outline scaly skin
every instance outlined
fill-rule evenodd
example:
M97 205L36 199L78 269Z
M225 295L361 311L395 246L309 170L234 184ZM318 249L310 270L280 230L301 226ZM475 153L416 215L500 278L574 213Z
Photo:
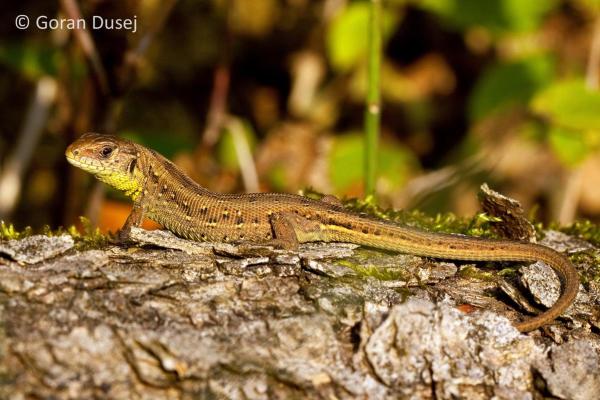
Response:
M139 226L145 216L159 223L179 236L196 241L271 243L289 249L296 249L299 243L319 241L324 242L348 242L371 247L423 256L447 259L481 261L543 261L552 267L559 277L563 287L562 295L550 310L515 325L521 331L531 331L555 319L573 303L579 289L579 276L571 262L563 255L547 247L530 243L499 240L427 232L356 214L345 209L335 200L318 201L295 195L271 193L237 194L220 194L211 192L195 183L168 160L157 153L138 144L115 137L90 133L83 136L67 148L66 157L70 163L94 175L100 180L126 193L134 202L133 210L121 231L121 236L126 238L132 226Z

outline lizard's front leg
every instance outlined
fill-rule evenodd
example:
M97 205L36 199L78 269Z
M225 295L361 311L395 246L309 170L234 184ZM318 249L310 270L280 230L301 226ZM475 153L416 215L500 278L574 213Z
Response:
M141 202L135 201L133 207L133 208L122 228L118 231L117 236L117 240L120 242L126 242L130 241L130 235L132 227L140 227L143 221L145 209Z

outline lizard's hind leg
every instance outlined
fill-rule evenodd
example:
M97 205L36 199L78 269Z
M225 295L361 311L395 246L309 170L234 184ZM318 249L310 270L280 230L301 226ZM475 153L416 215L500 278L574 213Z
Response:
M294 213L275 213L270 216L270 222L273 233L273 239L268 243L281 249L297 251L299 246L299 242L294 227L292 220Z
M277 247L289 250L298 250L299 243L325 241L325 236L322 230L321 224L317 221L304 217L292 212L281 212L271 215L270 221L273 232L273 238L272 243Z

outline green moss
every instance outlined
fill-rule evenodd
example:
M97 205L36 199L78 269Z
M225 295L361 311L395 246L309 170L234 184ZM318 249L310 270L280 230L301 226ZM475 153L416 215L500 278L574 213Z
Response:
M351 210L398 223L437 232L452 233L456 233L474 236L489 237L495 237L497 236L492 229L492 223L501 221L500 218L490 216L484 213L476 214L474 217L466 218L459 217L452 213L438 214L434 216L429 215L417 210L409 211L402 210L384 209L378 206L371 196L364 200L358 199L343 200L344 205Z
M588 220L581 220L567 226L561 226L557 223L551 223L547 228L560 231L568 235L573 236L586 241L597 247L600 247L600 226ZM588 250L569 255L569 258L574 264L588 267L579 268L582 283L591 282L600 282L600 255L597 250ZM536 228L539 232L544 228L540 223Z
M581 280L584 284L588 282L600 282L600 254L595 250L589 250L570 255L569 258L574 264L578 265L584 268L578 268L580 275Z
M556 224L551 224L549 228L559 230L569 235L578 237L591 243L596 246L600 246L600 225L595 224L588 220L582 220L565 227L560 227Z
M72 225L66 228L60 227L54 230L48 226L44 226L39 233L50 237L55 236L59 236L65 234L72 236L75 242L75 246L78 250L82 250L101 247L109 243L110 237L101 233L97 227L93 227L90 221L84 217L80 217L82 231L80 232L76 226ZM39 232L34 232L31 227L27 227L20 231L14 228L14 224L8 224L0 220L0 240L18 240Z
M74 225L67 228L67 233L71 235L75 241L75 245L78 250L84 250L102 247L110 242L110 237L101 233L98 227L94 227L88 219L84 217L80 217L81 226L83 228L81 233Z
M351 269L362 276L366 276L373 277L379 280L388 281L408 281L409 279L405 271L397 267L385 267L368 264L356 263L349 260L337 260L337 264Z
M13 224L5 223L4 221L0 221L0 240L17 240L31 235L32 231L31 227L27 227L21 231L16 230Z
M514 266L504 268L498 271L496 275L500 276L508 277L516 275L520 267L517 265L512 265Z
M472 265L468 265L463 268L461 268L459 272L459 276L469 278L486 281L495 281L497 273L483 270Z

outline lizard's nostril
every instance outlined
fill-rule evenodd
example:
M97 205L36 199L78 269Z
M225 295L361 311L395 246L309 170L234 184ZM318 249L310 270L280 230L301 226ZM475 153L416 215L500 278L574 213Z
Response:
M79 154L79 150L73 150L73 154L76 155L78 155Z

